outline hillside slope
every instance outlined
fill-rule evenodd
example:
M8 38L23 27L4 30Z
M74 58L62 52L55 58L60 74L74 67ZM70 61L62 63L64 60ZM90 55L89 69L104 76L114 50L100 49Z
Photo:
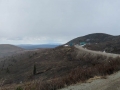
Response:
M120 81L120 71L104 78L100 77L102 76L97 76L96 78L96 76L92 78L90 78L90 79L85 82L87 83L79 83L69 86L66 87L62 89L58 89L61 90L119 90L120 88L120 83L119 85ZM75 45L77 46L74 47L78 48L78 49L83 51L84 52L88 52L93 54L94 55L96 54L99 55L97 54L102 55L109 57L114 57L112 58L119 57L120 57L120 55L118 54L105 53L101 52L94 51L85 49L83 47Z
M120 54L120 46L119 48L120 42L120 36L114 36L102 33L93 33L95 34L90 34L85 36L76 38L68 42L67 44L72 44L70 43L75 44L80 44L80 42L85 42L86 43L85 47L92 50L101 51L105 51L109 53L115 53Z
M98 76L95 80L95 78L92 79L92 77L90 81L89 79L86 83L78 83L67 87L62 89L58 89L61 90L120 90L120 83L119 85L120 81L120 72L118 72L112 75L106 77L108 78L104 79L100 79Z
M115 56L113 59L111 55L103 55L103 53L101 52L102 54L97 54L95 51L93 54L92 50L90 53L90 50L86 51L86 49L82 49L80 48L59 46L59 47L52 49L48 49L33 51L24 52L23 54L19 54L14 56L12 56L0 63L0 83L2 83L4 81L5 89L3 85L3 89L4 90L15 90L18 86L19 85L26 90L34 90L31 88L35 88L35 90L56 90L60 88L65 87L65 85L69 85L74 84L78 82L84 82L90 78L92 78L95 76L104 76L112 74L115 72L120 70L120 58L115 55ZM36 73L34 74L33 75L34 67L36 67ZM21 82L23 82L23 84L18 84ZM11 85L8 87L5 85ZM13 84L16 84L14 87Z
M73 47L61 47L63 46L52 49L45 49L41 51L42 50L33 51L29 51L22 54L23 53L21 53L17 55L12 56L4 60L0 63L0 79L4 78L6 79L5 83L19 83L21 81L27 81L36 79L40 78L44 80L50 79L51 78L63 76L65 75L78 65L80 63L76 63L79 61L76 61L75 57L72 56L76 55L76 49ZM31 73L33 73L33 66L36 65L37 69L37 74L35 76ZM5 70L9 69L9 73Z
M0 44L0 57L8 56L21 52L25 50L21 48L13 45L7 44Z
M8 60L4 60L4 62L1 62L0 65L0 83L2 83L2 79L4 81L3 85L5 85L5 89L3 86L3 90L15 90L19 85L23 87L26 90L34 90L31 88L35 88L35 90L56 90L60 88L65 87L65 85L69 85L74 84L78 82L84 82L90 78L92 78L95 76L103 76L108 75L120 70L120 58L116 56L114 58L110 57L112 55L103 56L103 53L98 54L95 52L89 50L87 51L84 49L77 47L78 48L72 47L67 47L61 46L53 49L49 49L34 51L24 52L26 53L18 55L17 56L13 56ZM36 68L36 74L33 74L34 66L35 64ZM10 85L8 88L6 85L6 84ZM21 82L23 82L23 84L18 84ZM11 61L9 64L8 61Z
M97 55L93 56L91 56L89 52L84 52L80 51L74 47L65 47L61 46L59 47L52 49L47 49L40 51L42 50L32 51L25 52L22 54L20 54L12 56L4 60L0 63L0 71L1 69L0 75L0 79L4 78L2 77L6 78L6 82L4 83L17 83L21 81L26 81L33 80L39 78L44 79L42 80L47 80L55 77L59 77L64 76L71 72L71 70L72 70L78 67L85 67L93 65L91 61L90 63L88 58L90 58L94 60L94 57L97 57ZM37 74L35 76L32 74L34 65L36 65L37 70ZM90 55L86 58L86 57L83 56ZM103 57L101 56L101 58L105 58ZM9 73L8 71L9 68ZM99 62L101 62L100 60ZM99 55L98 56L99 58ZM84 60L81 60L82 59Z
M67 44L73 43L78 44L80 44L80 42L95 43L98 43L108 41L112 40L110 39L115 37L113 36L108 34L100 33L92 33L94 34L90 34L80 37L78 37L68 42Z

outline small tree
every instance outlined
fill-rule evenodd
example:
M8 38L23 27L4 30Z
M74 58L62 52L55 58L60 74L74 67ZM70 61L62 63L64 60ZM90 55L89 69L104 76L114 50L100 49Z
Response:
M17 90L22 90L24 89L20 86L15 89Z
M33 71L33 75L36 75L36 65L34 63Z
M10 71L8 67L7 66L6 72L9 73L10 73Z

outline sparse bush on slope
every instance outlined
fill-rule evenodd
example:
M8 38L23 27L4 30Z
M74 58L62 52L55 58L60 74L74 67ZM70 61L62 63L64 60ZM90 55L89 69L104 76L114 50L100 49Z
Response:
M112 74L117 71L120 70L120 58L114 58L116 59L111 58L109 59L108 60L108 61L100 63L101 64L96 64L90 67L84 68L85 67L80 67L76 68L69 73L69 74L65 76L60 78L56 78L50 81L48 81L41 83L43 82L39 83L36 83L37 87L36 85L36 90L55 90L65 87L67 85L75 84L76 83L80 82L84 82L90 78L92 78L96 76L101 76L105 77L104 76ZM40 87L39 85L40 83ZM37 88L38 87L40 88Z
M62 53L63 57L67 62L69 63L64 65L66 65L68 70L70 70L68 74L62 75L61 77L57 77L57 76L53 78L46 80L35 80L35 82L31 82L28 84L24 84L20 86L24 89L22 90L55 90L65 87L67 85L75 84L76 83L80 82L84 82L90 78L92 78L96 76L104 76L109 75L115 72L120 70L120 59L119 57L115 58L108 58L104 56L98 55L93 55L93 54L80 51L72 47L67 48L59 47L61 51L58 52L58 51L55 53ZM68 67L69 65L71 61L72 65L77 65L73 67L72 68L72 69L69 69L69 68L71 67ZM57 73L61 74L59 70L61 69L59 69ZM48 69L48 71L51 71L51 69ZM49 65L48 63L45 64ZM58 54L57 54L58 56L60 55ZM61 56L60 58L62 59ZM64 70L64 71L65 72L66 70ZM53 65L55 65L54 63ZM64 69L66 68L64 68L62 68ZM54 72L53 74L55 74ZM12 89L14 90L14 88ZM59 63L58 64L59 66Z
M33 75L36 75L36 65L34 63L33 71Z

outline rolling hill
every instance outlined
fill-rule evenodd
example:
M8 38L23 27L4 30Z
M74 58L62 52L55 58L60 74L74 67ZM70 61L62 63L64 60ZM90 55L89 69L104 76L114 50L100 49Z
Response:
M65 48L62 46L51 49L45 49L41 50L31 51L26 52L15 55L3 60L2 61L0 64L0 68L1 72L0 73L0 79L5 78L6 78L5 84L18 83L21 81L25 82L27 79L27 81L36 79L40 78L44 80L45 80L56 77L60 77L65 75L69 72L74 68L76 67L78 61L74 60L72 56L71 58L71 54L75 53L75 48L67 47ZM34 77L33 73L32 75L34 63L35 64L37 69L37 73ZM9 73L5 70L9 69Z
M114 38L114 36L108 34L100 33L92 33L94 34L90 34L80 37L78 37L68 42L67 44L73 43L78 44L81 42L94 43L98 43L105 42L111 40L111 38Z
M119 70L120 66L120 62L118 57L116 58L111 58L113 57L108 58L105 56L100 55L93 53L95 54L88 52L81 50L83 49L78 49L74 47L68 47L60 46L53 49L48 49L32 51L25 52L22 54L18 54L10 57L0 62L0 83L2 83L3 87L3 89L1 90L18 90L15 88L24 88L26 90L33 90L33 88L35 88L34 90L56 90L65 86L66 85L68 85L79 82L83 82L90 78L91 78L97 75L99 76L103 76L111 74ZM34 67L36 67L36 73L34 74L33 75ZM17 87L20 86L22 87Z
M9 56L14 54L19 53L25 50L21 48L13 45L7 44L0 44L0 57Z
M87 50L80 49L73 46L59 46L55 48L54 48L31 50L27 50L24 52L15 54L11 56L2 58L2 60L0 63L0 83L3 83L3 89L5 84L5 89L2 90L14 90L19 86L20 86L26 90L56 90L65 86L66 85L68 85L79 82L85 82L87 79L92 78L95 76L105 76L113 73L119 70L120 70L120 58L118 57L115 58L106 56L101 54L97 54L90 52L85 51ZM74 39L67 43L68 44L72 43L77 44L81 42L85 42L89 45L85 45L86 48L90 49L101 50L105 48L103 47L111 48L111 46L109 47L107 46L111 45L115 46L115 44L111 44L117 42L117 46L119 41L119 36L114 36L106 34L98 33L95 34L91 34L81 37ZM7 87L9 89L6 89L6 85L10 85L11 86ZM102 45L101 46L101 47L98 46ZM117 49L119 48L118 46Z
M105 52L120 54L120 46L119 48L120 42L120 36L115 36L107 34L101 33L93 33L95 34L91 34L76 38L68 42L67 44L72 44L70 43L75 44L80 44L80 42L85 42L86 43L85 47L92 50L101 51L107 51Z

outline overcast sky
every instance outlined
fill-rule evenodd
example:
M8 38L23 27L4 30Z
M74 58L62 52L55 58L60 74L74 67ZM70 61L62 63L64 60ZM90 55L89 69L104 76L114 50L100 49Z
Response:
M72 39L77 37L79 36L83 36L87 34L96 33L106 33L114 35L120 35L120 0L0 0L0 43L5 44L7 43L12 44L32 44L53 43L65 43Z

